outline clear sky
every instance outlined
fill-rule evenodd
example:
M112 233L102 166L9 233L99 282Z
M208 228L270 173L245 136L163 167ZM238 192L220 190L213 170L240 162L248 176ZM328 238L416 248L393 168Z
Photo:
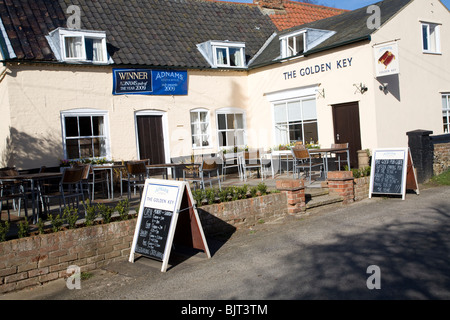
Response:
M351 10L363 7L379 2L381 0L317 0L317 3L323 5L337 8ZM226 1L237 2L251 3L254 1L250 0L224 0ZM450 9L450 0L441 0L442 3L449 9Z
M334 7L342 9L346 9L351 10L367 6L368 5L376 3L380 1L381 0L317 0L318 4L321 4L327 6ZM441 1L446 7L450 9L450 0L441 0Z

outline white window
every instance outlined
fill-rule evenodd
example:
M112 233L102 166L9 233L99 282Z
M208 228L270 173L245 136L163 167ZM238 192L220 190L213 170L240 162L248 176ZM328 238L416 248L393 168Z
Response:
M244 67L244 47L231 47L214 46L215 56L215 60L216 66L221 67Z
M199 44L198 43L197 47L200 52L213 68L221 67L234 68L246 68L245 51L245 43L241 42L221 41L212 41L210 40Z
M61 113L61 117L63 137L64 153L65 159L74 160L88 158L106 158L110 160L108 126L108 118L106 112L93 110L75 110L73 111L66 111Z
M281 45L281 57L284 58L295 56L304 52L305 50L305 37L306 31L303 31L292 34L288 35L289 36L280 37Z
M443 126L443 132L446 133L450 133L450 93L446 93L448 94L443 94L442 97Z
M306 97L304 98L296 98L277 102L273 104L275 128L275 141L277 145L283 144L284 145L299 141L303 142L303 144L311 143L316 143L318 140L318 133L316 107L316 102L315 97Z
M192 144L192 148L210 147L210 130L209 111L200 109L190 111L191 126Z
M421 25L422 37L422 48L424 53L441 53L440 40L440 25L431 23L422 23Z
M219 143L219 147L223 148L234 147L244 147L246 143L245 142L245 116L244 112L235 110L222 110L217 112L218 134Z
M74 30L70 29L59 28L51 32L46 38L59 61L72 62L106 63L107 63L109 58L108 57L106 43L106 33L101 31Z

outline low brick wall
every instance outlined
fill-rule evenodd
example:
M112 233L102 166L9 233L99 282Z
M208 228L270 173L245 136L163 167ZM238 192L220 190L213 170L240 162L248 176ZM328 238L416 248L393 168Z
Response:
M212 235L222 233L228 233L243 227L249 227L256 224L261 220L266 222L272 219L284 216L288 214L286 194L280 193L275 193L258 197L203 206L197 209L201 220L202 226L206 235Z
M97 269L114 261L128 259L136 223L136 218L124 221L69 230L0 242L0 294L36 285L67 276L66 270L71 265L78 265L82 272Z
M368 198L369 194L370 184L370 175L369 177L365 177L355 178L354 181L354 201L360 201L366 198Z

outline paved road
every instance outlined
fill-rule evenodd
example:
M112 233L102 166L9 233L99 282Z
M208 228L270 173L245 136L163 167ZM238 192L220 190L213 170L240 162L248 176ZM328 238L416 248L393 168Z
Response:
M252 230L241 230L227 240L207 239L213 257L209 260L201 253L194 255L173 255L178 259L166 273L160 273L160 263L144 258L138 259L134 264L127 262L115 263L102 270L95 271L91 279L82 281L80 290L68 290L63 279L31 290L0 296L0 299L167 299L282 299L450 299L450 187L422 189L420 195L407 194L406 200L378 197L350 205L318 210L303 218L289 218L273 223L260 224ZM367 279L378 274L367 273L367 268L372 265L378 266L381 288L368 290Z

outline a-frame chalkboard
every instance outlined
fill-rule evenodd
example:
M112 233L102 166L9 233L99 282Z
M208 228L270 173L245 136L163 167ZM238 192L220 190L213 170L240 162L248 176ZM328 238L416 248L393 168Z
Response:
M371 167L371 177L369 191L369 199L374 194L401 195L403 200L405 199L406 191L408 189L414 189L418 195L419 194L419 190L416 176L409 148L386 148L382 149L376 149L373 151Z
M183 181L177 181L154 179L147 179L145 184L138 215L129 261L134 263L135 253L140 254L146 257L162 261L162 266L161 271L166 272L170 254L175 237L179 243L202 250L206 253L207 257L210 258L210 254L193 198L189 185Z

